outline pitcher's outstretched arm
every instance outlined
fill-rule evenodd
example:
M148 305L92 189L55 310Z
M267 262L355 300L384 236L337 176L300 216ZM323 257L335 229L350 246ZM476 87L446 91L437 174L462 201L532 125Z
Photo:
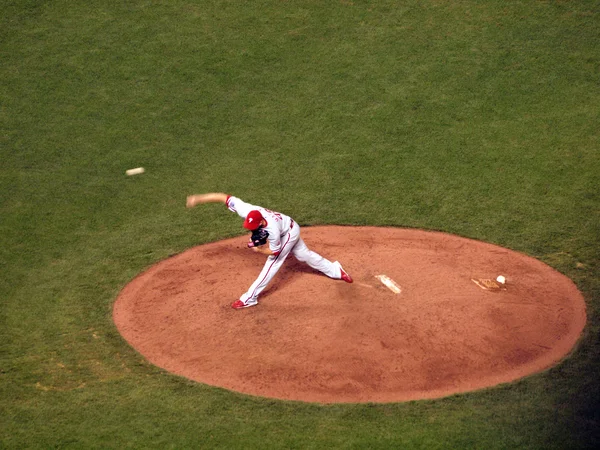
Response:
M198 204L215 202L226 203L229 196L224 193L207 193L205 194L196 194L188 196L186 202L186 208L192 208Z

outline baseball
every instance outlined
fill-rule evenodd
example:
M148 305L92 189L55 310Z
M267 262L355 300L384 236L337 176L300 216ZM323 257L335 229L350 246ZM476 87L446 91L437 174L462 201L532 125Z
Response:
M126 174L129 176L145 173L145 169L142 167L137 167L139 168L130 169L126 171Z
M506 280L506 278L504 276L500 275L496 278L496 281L500 283L501 284L505 284Z

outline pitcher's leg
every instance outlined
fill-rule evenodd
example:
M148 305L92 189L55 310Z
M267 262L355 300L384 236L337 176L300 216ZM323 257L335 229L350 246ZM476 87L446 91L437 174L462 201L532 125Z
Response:
M242 295L240 299L245 305L255 305L258 301L258 297L262 291L266 288L269 283L279 270L286 257L281 254L277 256L269 256L260 274L250 287L247 292Z
M244 306L239 307L255 306L258 302L258 297L277 273L294 246L295 240L287 234L286 238L286 242L283 246L281 252L276 256L273 255L268 257L258 277L249 288L247 292L242 295L239 299ZM238 309L235 305L234 308Z
M301 238L299 238L297 243L292 251L293 254L299 261L304 262L314 269L318 270L329 277L335 279L341 279L341 272L339 266L330 261L313 251L309 249Z

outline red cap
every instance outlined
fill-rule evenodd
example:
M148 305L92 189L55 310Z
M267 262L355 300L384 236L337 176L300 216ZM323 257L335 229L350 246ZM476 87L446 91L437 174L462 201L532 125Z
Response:
M251 230L255 230L260 227L263 217L261 213L257 210L253 210L248 213L243 225L245 229Z

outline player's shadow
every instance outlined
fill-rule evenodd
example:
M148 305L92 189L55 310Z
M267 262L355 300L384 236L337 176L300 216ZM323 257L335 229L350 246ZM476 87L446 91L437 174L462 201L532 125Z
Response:
M305 263L299 261L291 254L286 260L274 278L260 296L264 298L276 293L290 283L294 278L302 276L315 276L328 278L328 277L320 272L320 271L313 269Z

